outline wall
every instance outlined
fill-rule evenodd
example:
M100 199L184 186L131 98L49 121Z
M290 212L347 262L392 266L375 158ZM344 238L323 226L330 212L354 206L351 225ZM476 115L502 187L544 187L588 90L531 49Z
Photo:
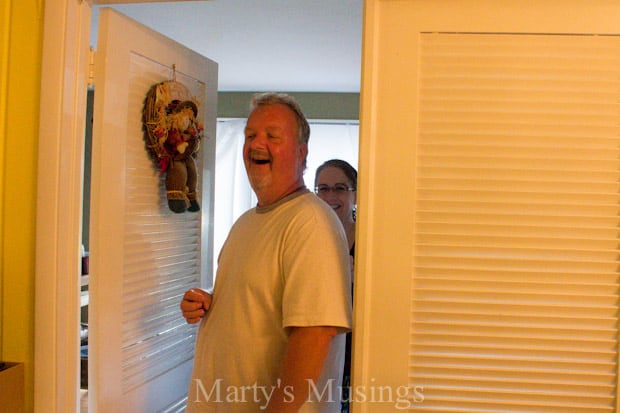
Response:
M359 93L331 93L325 92L321 93L311 92L286 92L295 98L303 109L304 113L308 119L320 119L324 120L333 119L341 119L350 120L359 119L359 101L360 97ZM249 105L253 92L218 92L218 117L223 118L244 118L248 115Z
M0 53L2 57L0 71L0 192L0 215L0 359L25 363L26 391L26 412L33 409L34 307L35 208L36 198L36 175L40 85L43 0L4 0L0 12Z

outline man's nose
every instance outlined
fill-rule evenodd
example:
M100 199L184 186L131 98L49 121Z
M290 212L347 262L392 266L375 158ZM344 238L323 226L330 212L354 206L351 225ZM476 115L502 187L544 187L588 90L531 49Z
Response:
M257 149L261 149L266 147L267 138L266 134L258 133L253 136L249 143L250 147L250 148Z

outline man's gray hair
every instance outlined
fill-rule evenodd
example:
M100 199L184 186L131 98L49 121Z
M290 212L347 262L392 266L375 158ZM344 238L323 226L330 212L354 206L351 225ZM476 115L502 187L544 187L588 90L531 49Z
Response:
M301 109L301 107L293 97L284 93L267 92L263 93L259 93L254 95L250 104L250 112L260 106L264 106L278 104L282 104L287 106L294 112L298 126L298 140L300 144L308 143L310 135L310 128L307 120Z

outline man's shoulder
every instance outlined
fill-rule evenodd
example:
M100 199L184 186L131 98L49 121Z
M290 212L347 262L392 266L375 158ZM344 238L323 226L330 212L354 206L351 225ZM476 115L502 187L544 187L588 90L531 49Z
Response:
M295 216L317 222L324 222L330 226L334 225L338 226L340 222L338 217L331 207L325 202L312 193L309 193L299 197L298 204L292 212Z
M297 198L297 203L296 207L303 210L314 211L318 213L323 214L327 213L329 215L334 214L332 208L325 202L312 193L307 193Z

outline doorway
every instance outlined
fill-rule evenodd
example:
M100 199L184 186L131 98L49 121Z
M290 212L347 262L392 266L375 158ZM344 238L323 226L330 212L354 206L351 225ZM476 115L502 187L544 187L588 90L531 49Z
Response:
M63 155L63 159L52 159L52 170L62 171L60 180L55 181L52 173L49 177L56 184L46 186L54 191L42 192L41 201L50 206L56 205L66 213L61 221L54 213L54 208L40 212L38 217L40 237L53 240L53 253L37 257L37 291L79 291L78 280L68 278L67 274L75 273L80 252L75 246L81 244L81 225L69 218L81 215L81 185L76 185L77 172L81 170L83 133L85 121L83 113L72 117L51 111L42 115L42 122L49 129L42 131L43 151L47 153L57 153L57 148L76 148L80 150ZM43 81L44 87L48 92L42 98L42 105L49 108L71 107L85 107L72 101L76 95L85 101L86 91L80 80L80 73L87 73L88 57L86 52L88 42L78 34L90 32L91 9L86 3L74 4L65 0L51 0L47 5L53 12L46 19L55 24L46 24L46 42L43 64L46 68ZM37 300L37 321L36 360L42 371L35 379L38 390L36 403L57 406L58 410L72 410L74 397L71 387L64 384L72 382L79 383L79 374L63 356L66 350L79 349L79 342L74 342L72 337L78 337L79 311L74 306L74 301L59 299L57 295L40 295ZM284 86L276 89L289 89ZM51 348L53 356L49 357ZM56 135L59 130L64 132Z

